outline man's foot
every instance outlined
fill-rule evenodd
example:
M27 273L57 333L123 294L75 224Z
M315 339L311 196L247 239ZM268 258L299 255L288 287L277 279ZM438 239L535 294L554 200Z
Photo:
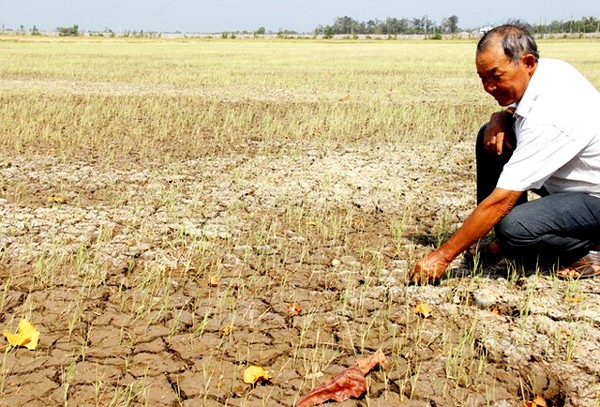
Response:
M556 275L560 279L579 279L592 278L600 275L600 252L596 251L591 251L586 255L568 267L559 270Z

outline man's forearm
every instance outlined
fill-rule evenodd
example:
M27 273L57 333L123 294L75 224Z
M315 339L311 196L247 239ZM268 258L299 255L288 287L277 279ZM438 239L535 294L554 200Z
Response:
M502 190L496 188L491 195L479 204L463 224L452 236L448 241L441 245L438 251L449 263L470 246L486 235L513 207L517 200L521 196L522 192Z

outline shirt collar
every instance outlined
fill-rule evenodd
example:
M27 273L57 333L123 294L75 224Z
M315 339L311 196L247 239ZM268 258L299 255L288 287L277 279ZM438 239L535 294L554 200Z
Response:
M538 85L539 79L544 74L539 74L541 69L543 72L543 67L545 64L542 59L539 59L537 67L529 82L524 94L520 101L519 101L514 104L516 109L514 114L522 117L526 117L533 107L533 103L539 94L541 89L539 89L541 85Z

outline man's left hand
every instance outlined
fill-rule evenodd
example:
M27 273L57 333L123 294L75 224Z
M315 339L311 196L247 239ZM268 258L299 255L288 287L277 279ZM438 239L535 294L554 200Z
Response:
M515 110L511 108L504 111L493 113L486 128L484 136L484 145L486 149L490 154L501 155L505 147L509 150L514 150L514 133L512 127L514 120L513 115Z

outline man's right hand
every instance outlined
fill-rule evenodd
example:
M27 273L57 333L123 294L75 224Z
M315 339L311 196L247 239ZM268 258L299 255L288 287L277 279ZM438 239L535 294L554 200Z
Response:
M412 283L422 285L436 282L438 280L443 276L450 262L443 256L443 251L439 249L431 252L417 262L409 273L409 278Z
M514 135L512 127L514 123L513 115L514 111L513 109L508 109L503 111L492 114L484 134L484 145L487 151L491 154L501 155L505 147L510 150L514 149L513 140Z

